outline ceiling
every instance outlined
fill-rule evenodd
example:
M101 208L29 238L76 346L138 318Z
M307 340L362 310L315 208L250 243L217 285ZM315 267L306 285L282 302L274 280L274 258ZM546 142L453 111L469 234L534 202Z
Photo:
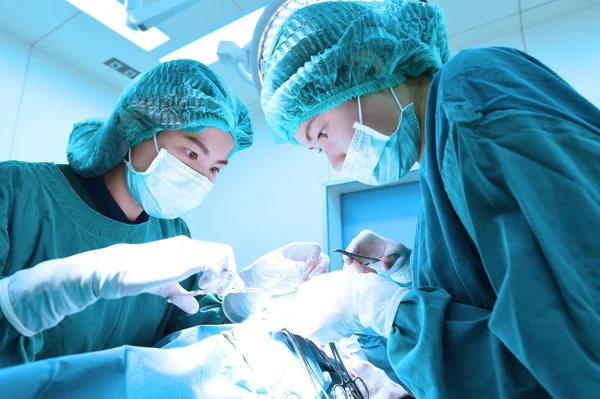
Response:
M63 0L1 0L0 5L0 29L78 68L120 91L131 80L102 64L113 56L141 72L157 64L161 57L184 45L201 37L267 4L270 0L199 0L196 6L158 26L171 40L149 52L143 50ZM452 51L520 30L519 0L435 0L429 2L438 4L445 10ZM521 0L524 27L531 26L583 8L600 4L600 0ZM254 88L241 80L232 69L218 62L210 65L227 80L244 102L251 106L258 102L258 96Z

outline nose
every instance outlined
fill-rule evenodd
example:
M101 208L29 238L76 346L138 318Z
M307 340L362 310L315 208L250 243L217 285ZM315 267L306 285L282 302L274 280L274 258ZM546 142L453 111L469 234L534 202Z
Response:
M191 168L201 175L207 179L212 183L214 184L216 180L217 175L216 174L211 172L210 168L207 168L203 166L199 167Z
M326 155L331 165L335 170L339 172L341 169L345 160L345 158L346 154L337 154L330 152L326 151Z

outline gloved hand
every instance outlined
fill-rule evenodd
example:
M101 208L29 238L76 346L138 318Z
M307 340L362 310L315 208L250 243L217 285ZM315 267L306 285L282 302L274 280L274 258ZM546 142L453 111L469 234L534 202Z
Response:
M0 306L7 320L23 335L30 336L57 325L64 317L80 312L100 299L114 299L146 293L174 298L173 303L188 313L196 313L199 306L197 300L190 296L176 296L187 291L177 282L203 271L203 275L199 282L199 287L209 291L218 290L225 293L230 287L236 270L231 246L202 242L182 236L143 244L121 244L68 257L44 262L29 269L22 270L0 281Z
M233 322L240 322L265 308L265 301L273 295L283 295L294 292L301 283L326 272L329 265L329 257L321 252L321 246L317 243L296 242L292 243L264 255L242 270L239 275L247 287L260 288L264 289L267 293L244 293L230 294L224 298L223 309L228 318Z
M310 339L319 344L324 344L348 337L357 332L370 328L379 334L387 338L391 332L392 325L400 302L408 290L382 277L372 273L362 274L347 270L342 270L329 273L319 276L301 285L298 290L292 304L292 308L273 316L271 322L275 329L286 328L292 332Z
M411 251L402 244L383 237L369 230L362 230L350 243L345 251L360 255L377 258L381 258L380 265L381 269L377 270L372 267L366 266L354 259L345 255L343 257L345 265L354 267L359 273L375 273L379 271L388 271L394 267L394 272L400 270L405 267L409 267L409 262Z
M298 242L289 244L283 247L268 253L259 258L253 263L242 270L239 275L248 287L262 288L273 295L284 295L295 291L301 283L321 274L326 273L329 265L329 256L321 252L321 246L317 243L310 243Z
M364 381L368 391L368 395L363 392L363 396L372 399L393 399L407 397L408 393L404 388L390 379L383 370L378 368L367 361L354 358L350 359L344 360L344 364L352 378L360 378ZM360 383L358 386L361 387Z

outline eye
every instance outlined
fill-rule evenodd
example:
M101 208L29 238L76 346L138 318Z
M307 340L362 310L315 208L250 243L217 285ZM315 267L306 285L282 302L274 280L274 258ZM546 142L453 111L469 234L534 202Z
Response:
M220 169L216 167L214 167L214 166L210 168L210 172L216 174L218 174L220 171Z
M186 148L185 150L188 157L193 160L197 160L198 158L198 154Z
M326 128L323 128L319 133L317 137L317 140L323 138L327 138L327 132Z

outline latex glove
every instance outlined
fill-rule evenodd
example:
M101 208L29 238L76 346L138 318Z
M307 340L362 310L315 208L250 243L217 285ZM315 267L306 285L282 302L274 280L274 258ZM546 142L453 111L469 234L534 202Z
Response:
M201 242L182 236L143 244L121 244L72 256L67 258L48 261L18 272L0 281L0 306L7 320L23 335L30 336L57 325L64 317L80 312L100 299L114 299L148 293L165 297L176 297L174 304L189 313L196 313L199 306L197 300L190 296L176 296L186 291L178 282L200 272L205 272L198 285L209 290L227 290L236 268L231 249L228 245Z
M268 253L259 258L249 266L240 271L240 277L248 287L262 288L274 295L284 295L295 291L301 283L327 272L329 264L329 256L321 252L321 246L317 243L310 243L299 242L290 244Z
M274 315L275 320L270 321L272 327L281 328L286 328L292 332L312 340L319 344L324 344L348 337L355 333L370 328L380 335L387 338L391 332L392 325L400 302L408 290L395 283L373 273L361 274L346 270L329 273L319 276L305 283L300 286L292 303L291 309Z
M368 361L352 358L353 359L344 360L344 364L352 378L360 377L364 381L368 391L368 396L363 391L363 396L372 399L394 399L408 397L408 392L401 386L390 379L383 370L379 369ZM358 382L358 385L359 389L363 387Z
M317 243L298 242L292 243L264 255L238 273L246 286L265 289L266 293L245 293L231 294L225 297L223 303L223 309L230 322L241 322L246 320L252 315L262 311L265 307L265 302L273 295L284 295L294 292L302 282L306 281L326 272L328 268L330 259L327 255L321 252L321 246Z
M352 266L357 271L361 273L376 273L387 272L394 273L403 270L409 269L410 256L412 251L402 244L383 237L369 230L362 230L350 243L345 251L356 254L376 258L381 258L380 264L366 266L348 256L343 256L345 266ZM391 271L392 267L395 270Z

